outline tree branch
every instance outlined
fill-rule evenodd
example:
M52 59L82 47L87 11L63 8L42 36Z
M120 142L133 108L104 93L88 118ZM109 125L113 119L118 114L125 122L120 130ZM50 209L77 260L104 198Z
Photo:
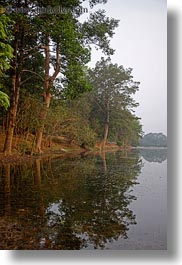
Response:
M60 62L59 49L59 45L57 42L56 53L56 65L55 70L53 74L50 78L50 81L53 83L57 76L60 70Z
M27 70L25 69L21 71L24 72L29 72L40 77L43 82L44 80L44 78L39 74L31 70Z

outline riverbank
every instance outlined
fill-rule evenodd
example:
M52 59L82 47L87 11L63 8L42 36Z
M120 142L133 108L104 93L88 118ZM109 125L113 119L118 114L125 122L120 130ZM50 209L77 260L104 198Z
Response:
M55 157L61 157L65 158L72 157L77 157L89 154L96 154L101 152L100 146L100 142L96 143L94 147L88 147L84 148L75 143L70 143L66 142L66 140L60 137L54 137L52 140L51 145L49 145L45 144L45 140L44 138L42 150L43 152L40 154L30 154L30 149L32 137L31 136L30 140L26 140L26 146L30 148L24 149L22 152L22 146L25 146L21 137L17 136L16 135L13 139L13 144L12 153L11 155L7 155L5 156L3 152L3 146L5 138L4 134L0 134L0 162L1 164L8 163L27 162L36 159L40 158ZM123 149L120 147L115 143L107 143L105 147L105 151L115 151Z

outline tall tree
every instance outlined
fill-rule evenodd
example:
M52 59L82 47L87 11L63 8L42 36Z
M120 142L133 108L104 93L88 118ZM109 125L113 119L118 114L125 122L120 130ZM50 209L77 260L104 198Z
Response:
M98 11L92 14L87 22L80 23L79 17L81 14L79 11L84 1L74 0L61 1L61 8L67 11L64 13L54 13L49 14L48 8L60 5L60 1L56 0L42 0L32 2L27 0L17 1L4 1L5 5L10 5L16 10L9 15L13 17L15 22L14 27L14 39L13 43L14 53L14 57L12 62L11 81L11 94L10 96L11 102L9 124L4 149L5 154L11 154L12 140L16 119L20 88L25 80L22 78L25 72L32 74L34 72L30 69L24 69L24 62L26 57L31 55L31 50L37 50L38 53L43 55L44 61L44 68L43 83L40 90L43 98L43 104L39 119L39 126L36 135L36 152L41 152L41 145L45 121L50 103L55 80L60 73L60 79L64 88L64 94L71 99L76 97L81 93L90 88L88 83L85 77L84 66L90 59L90 45L94 44L108 54L114 53L109 46L109 40L112 36L115 28L118 24L118 21L111 18L106 17L103 11ZM91 7L99 3L106 3L106 0L99 1L94 0L89 1ZM37 8L45 8L45 13L39 13ZM17 13L18 8L29 8L27 9L22 9L23 13ZM29 43L33 37L34 41ZM37 72L33 74L36 76Z
M20 91L20 87L22 72L23 61L24 55L25 32L25 21L24 16L20 15L16 20L14 25L13 32L14 38L12 46L14 50L13 54L13 58L11 68L11 75L10 73L11 78L10 99L9 120L9 124L7 130L5 142L4 147L4 153L5 155L9 155L11 154L12 144L13 137L16 119L17 110L19 98Z
M134 82L131 73L132 69L124 69L124 67L116 64L111 63L110 58L106 59L102 58L101 61L97 62L94 69L90 69L89 74L91 83L94 88L93 96L94 98L93 111L92 116L97 118L102 126L103 134L101 148L104 149L108 137L109 129L111 124L116 128L120 123L120 129L123 121L127 122L131 124L133 118L132 112L134 107L139 106L131 96L138 90L139 82ZM127 128L125 124L125 129Z
M62 81L64 85L66 96L71 99L75 98L85 91L89 89L89 85L86 80L84 69L84 65L90 60L90 45L94 44L101 48L105 53L110 54L114 52L109 46L109 38L112 37L114 28L118 25L118 21L105 17L104 12L96 12L95 15L91 15L90 19L82 24L79 21L79 12L76 11L81 7L81 3L78 1L66 1L68 2L62 3L63 7L75 11L66 13L67 14L46 15L46 25L45 23L45 19L39 18L36 22L39 26L40 33L39 40L44 44L39 46L44 49L45 57L45 73L43 91L43 99L44 105L43 110L40 116L40 125L37 131L36 144L36 152L41 152L41 145L45 120L50 103L54 82L60 72L63 76ZM90 5L95 5L98 1L90 1ZM52 74L50 74L51 65L54 70ZM55 1L51 4L55 5ZM51 54L55 51L55 55ZM100 23L100 29L98 26Z

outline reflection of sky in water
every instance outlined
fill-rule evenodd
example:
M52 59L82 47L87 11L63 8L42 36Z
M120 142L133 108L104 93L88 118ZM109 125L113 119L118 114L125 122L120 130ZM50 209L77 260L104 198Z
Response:
M51 203L47 209L46 210L46 215L48 216L47 223L49 226L53 226L54 225L58 222L62 223L64 222L65 212L63 211L61 205L62 207L62 200L58 201L60 202L55 203Z
M130 226L128 233L128 238L124 240L120 239L112 244L112 247L109 243L107 248L118 249L167 249L167 183L167 161L160 163L151 163L144 160L144 166L141 173L138 177L137 181L139 182L139 185L135 185L132 189L132 194L137 197L137 200L132 201L129 207L133 212L136 216L137 226Z
M5 198L4 175L1 176L2 189L0 190L2 213L9 209L8 214L11 214L11 209L17 213L21 207L27 209L27 215L20 220L29 232L32 226L31 237L37 237L36 241L42 249L50 249L56 246L60 249L79 249L83 248L90 249L98 248L121 249L165 249L166 245L166 217L167 171L167 161L162 162L165 153L158 152L157 157L157 163L149 162L142 157L142 163L141 158L137 156L137 149L130 153L123 152L107 153L103 156L89 156L82 159L78 158L61 160L61 159L50 160L48 168L45 160L39 160L35 168L32 163L29 168L24 165L16 165L11 172L12 176L7 176L7 180L11 180L11 195L12 201L1 201ZM154 155L157 153L154 151L150 160L155 161ZM0 172L8 172L4 166ZM40 166L40 170L36 171L38 166ZM37 187L37 178L39 181Z

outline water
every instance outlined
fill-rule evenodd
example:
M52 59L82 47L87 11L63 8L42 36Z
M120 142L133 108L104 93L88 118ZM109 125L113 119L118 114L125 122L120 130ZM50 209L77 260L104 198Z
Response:
M5 164L0 166L0 249L58 249L62 250L99 249L157 249L161 250L167 248L166 236L167 170L166 149L159 150L145 150L128 152L115 152L98 155L91 155L72 158L36 159L23 164Z

